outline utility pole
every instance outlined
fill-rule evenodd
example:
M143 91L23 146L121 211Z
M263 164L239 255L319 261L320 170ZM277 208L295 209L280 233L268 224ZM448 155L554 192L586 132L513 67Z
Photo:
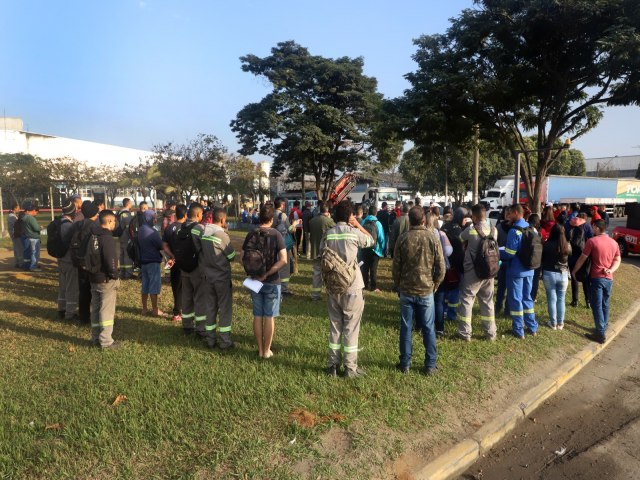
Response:
M472 204L474 205L478 204L479 200L479 160L480 156L479 149L480 127L477 123L474 127L475 132L474 145L475 149L474 150L473 177L473 181Z

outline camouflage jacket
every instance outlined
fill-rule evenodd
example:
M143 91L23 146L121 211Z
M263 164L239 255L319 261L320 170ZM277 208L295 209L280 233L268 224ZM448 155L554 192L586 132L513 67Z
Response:
M411 296L426 296L433 293L444 279L445 271L445 263L441 243L434 233L423 226L413 226L398 238L394 255L392 272L394 285L400 293Z

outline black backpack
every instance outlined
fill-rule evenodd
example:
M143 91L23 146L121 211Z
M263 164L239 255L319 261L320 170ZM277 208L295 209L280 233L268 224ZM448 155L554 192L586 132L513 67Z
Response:
M572 257L578 257L581 255L586 243L585 235L584 230L581 226L575 226L571 228L569 234L569 242L571 246L572 250Z
M81 268L90 274L96 274L101 272L102 264L98 236L94 234L90 234L87 239L84 257L84 266Z
M69 219L62 217L57 217L47 225L47 251L49 255L55 258L60 258L64 257L69 249L69 243L64 241L62 237L62 223L71 221Z
M376 223L379 221L377 220L366 220L363 224L363 228L370 234L373 240L372 246L368 248L373 248L376 246L378 238L378 231Z
M499 248L497 242L491 234L487 236L478 227L474 225L474 227L480 239L478 250L473 260L474 269L477 277L481 279L491 279L496 277L500 268L499 257Z
M247 275L251 277L259 277L265 274L274 263L272 258L268 258L268 242L269 238L268 231L258 228L247 235L243 245L243 251L242 264Z
M120 237L124 234L125 230L125 228L122 223L122 216L125 212L128 216L132 214L128 211L121 210L117 213L116 218L117 227L114 230L112 234L115 237Z
M23 215L24 217L23 213L22 216L18 217L14 225L14 229L13 238L16 239L20 239L24 233L24 222Z
M198 254L193 239L191 231L195 223L193 222L184 222L173 234L173 252L176 264L180 270L190 273L198 267Z
M90 234L83 236L83 228L84 221L75 223L72 227L72 231L70 244L69 248L71 252L71 258L73 266L77 268L84 268L85 256L87 246Z
M535 231L533 227L529 226L524 228L513 226L522 233L521 243L516 255L524 267L527 269L535 270L541 266L542 250L542 241L540 236Z

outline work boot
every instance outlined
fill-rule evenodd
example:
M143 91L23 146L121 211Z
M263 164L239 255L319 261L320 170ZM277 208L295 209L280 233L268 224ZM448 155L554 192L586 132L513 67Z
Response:
M104 350L113 350L121 348L123 346L122 342L116 341L115 340L112 344L105 346L101 346L101 349Z
M409 373L410 369L410 367L408 366L404 366L400 363L398 363L395 365L396 371L397 369L400 373L405 374Z
M358 378L366 376L366 375L365 371L359 368L355 368L357 369L347 369L344 374L345 378Z
M331 377L337 377L337 366L335 365L330 365L326 370L326 374Z
M437 374L438 372L438 368L436 367L423 367L422 372L425 375L429 376L433 376Z

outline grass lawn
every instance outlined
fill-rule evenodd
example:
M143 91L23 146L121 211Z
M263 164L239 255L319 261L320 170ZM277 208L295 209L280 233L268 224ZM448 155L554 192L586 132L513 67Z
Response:
M505 378L523 377L540 361L560 350L572 353L587 342L581 335L593 322L586 308L567 308L567 327L562 332L541 328L539 337L519 341L509 336L510 320L499 318L499 340L493 344L482 340L480 325L474 322L475 340L469 344L454 339L455 325L447 323L447 338L438 342L440 374L429 378L418 373L425 352L418 337L414 336L414 370L406 377L393 370L398 356L398 303L393 293L366 294L366 306L361 330L359 362L367 371L368 377L351 381L324 377L329 331L325 303L308 301L311 264L304 260L291 284L295 297L286 299L276 324L273 359L258 360L253 338L250 295L241 287L241 265L234 264L234 337L238 347L234 352L209 351L197 338L183 336L179 325L139 315L139 284L132 280L120 284L114 337L126 341L122 350L104 352L88 347L89 329L56 320L56 278L51 265L42 274L0 272L0 478L366 478L383 475L383 466L403 452L422 431L438 431L444 440L458 409L490 399L492 388ZM637 290L638 271L625 264L616 276L611 317L621 314L630 304L629 292ZM390 261L380 263L381 288L390 291ZM539 323L548 321L542 284L537 307ZM162 308L170 312L170 287L163 284ZM301 409L306 427L291 421L290 414ZM113 403L120 394L126 396L126 401Z

